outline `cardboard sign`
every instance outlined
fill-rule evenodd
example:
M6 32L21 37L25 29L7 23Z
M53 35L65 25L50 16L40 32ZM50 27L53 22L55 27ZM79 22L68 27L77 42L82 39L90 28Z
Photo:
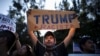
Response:
M69 29L71 27L79 28L79 23L77 19L76 15L74 11L61 11L47 10L29 10L27 14L27 16L28 26L29 30L35 30L48 29Z
M4 15L0 14L0 30L8 30L14 33L16 32L16 26L14 21L8 17Z

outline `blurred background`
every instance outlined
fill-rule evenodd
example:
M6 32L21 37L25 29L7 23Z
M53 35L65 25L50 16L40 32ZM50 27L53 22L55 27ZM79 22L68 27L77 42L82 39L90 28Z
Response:
M80 24L80 28L77 29L75 34L73 38L73 40L69 45L68 48L68 53L73 53L73 47L73 43L74 41L75 46L74 47L77 48L78 45L76 44L75 43L78 43L80 39L81 38L85 36L91 37L94 41L96 44L96 46L97 50L100 50L100 0L0 0L0 14L3 14L8 16L12 19L15 20L16 26L16 31L19 35L20 40L22 44L26 44L27 43L31 45L32 45L31 40L29 37L27 30L27 20L26 20L27 18L26 13L28 10L29 9L36 9L51 10L58 10L71 11L75 11L78 16L78 19ZM55 35L56 37L58 42L56 43L60 43L62 40L63 42L63 40L68 33L69 30L68 29L66 30L49 30L52 31ZM36 31L35 33L40 41L42 42L43 36L47 30L38 30L40 31ZM79 51L79 49L77 49L75 50L74 51ZM99 52L100 52L100 51L97 51Z

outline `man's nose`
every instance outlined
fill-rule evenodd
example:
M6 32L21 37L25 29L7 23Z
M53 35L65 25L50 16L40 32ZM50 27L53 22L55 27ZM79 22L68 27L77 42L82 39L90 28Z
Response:
M50 41L50 39L47 40Z

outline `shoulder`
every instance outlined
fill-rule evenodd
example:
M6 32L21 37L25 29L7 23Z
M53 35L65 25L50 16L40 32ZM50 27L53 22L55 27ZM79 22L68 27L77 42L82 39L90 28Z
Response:
M41 46L45 47L45 45L39 41L37 41L35 46Z
M59 43L59 44L54 47L60 49L65 49L66 48L64 42L63 42Z
M39 41L37 41L35 47L34 45L35 49L42 49L46 48L45 45L42 45L44 44Z
M65 56L67 54L67 50L64 44L64 42L61 42L61 43L55 46L55 51L58 55L59 56Z

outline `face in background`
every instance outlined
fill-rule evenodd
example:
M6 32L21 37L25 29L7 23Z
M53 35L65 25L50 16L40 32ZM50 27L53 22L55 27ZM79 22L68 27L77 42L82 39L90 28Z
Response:
M30 45L26 44L22 46L17 52L18 55L21 56L33 56L33 51L31 50L33 50Z
M82 45L83 49L84 50L90 53L94 53L95 51L95 45L93 41L89 39L84 43L86 44Z
M46 45L46 47L51 47L55 45L56 43L56 42L55 38L51 35L47 36L44 38L44 45Z

